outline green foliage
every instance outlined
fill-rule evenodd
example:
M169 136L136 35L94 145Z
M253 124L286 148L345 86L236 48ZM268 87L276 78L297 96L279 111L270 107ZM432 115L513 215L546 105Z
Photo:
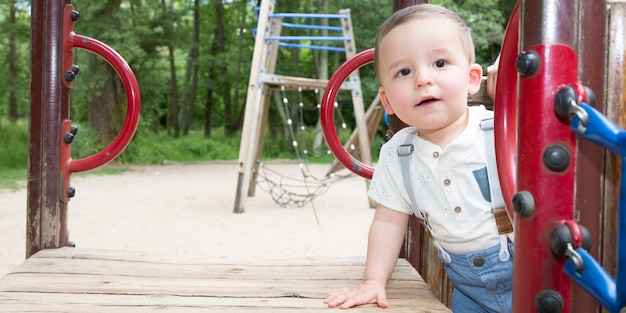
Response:
M462 1L456 0L433 0L431 3L442 5L454 11L462 17L471 30L476 52L477 63L481 64L485 72L487 67L492 64L499 53L506 23L506 19L503 15L498 6L500 0L466 0Z
M185 137L173 138L169 136L163 131L154 133L145 128L140 127L127 147L114 162L125 164L162 164L169 161L187 163L212 160L232 160L238 158L239 136L223 136L223 129L213 129L214 136L210 138L205 138L202 133L194 132ZM72 146L72 157L76 159L83 158L98 152L105 147L97 141L97 133L87 127L81 127Z
M17 180L22 180L26 177L26 173L28 149L28 127L26 121L20 120L15 124L11 124L4 118L0 118L0 189L9 188L18 188Z
M129 63L137 78L141 92L142 106L140 128L127 149L115 162L130 163L160 164L167 160L178 162L192 162L216 159L237 159L240 133L232 134L227 125L226 108L233 108L231 128L241 126L254 44L252 32L258 25L252 9L261 1L241 0L223 1L224 12L217 17L215 1L200 1L199 81L191 130L188 135L178 138L168 136L166 126L168 107L172 101L170 90L171 79L170 72L175 69L179 99L185 89L189 51L192 44L193 22L193 1L171 0L159 1L137 0L111 0L93 1L75 0L73 4L80 13L80 20L74 24L76 33L96 38L113 48ZM8 73L8 34L14 33L18 38L16 50L19 70L18 77L0 76L0 176L7 177L10 170L23 174L26 166L27 124L23 121L11 126L7 120L9 91L16 91L18 95L18 117L27 118L28 110L29 64L30 2L23 0L0 1L0 72ZM91 120L98 110L92 103L94 98L101 94L108 74L106 62L88 52L76 50L74 62L80 66L80 73L74 83L70 116L80 128L77 138L72 147L72 157L76 159L91 155L101 150L108 142L100 142L102 135L90 128ZM459 13L471 28L476 45L478 62L484 66L490 65L497 55L506 21L516 0L431 0ZM392 0L295 1L278 0L274 12L336 13L345 8L350 9L356 45L359 52L372 47L379 26L392 12ZM319 52L303 49L280 49L276 73L314 78L319 75ZM293 158L292 148L282 134L283 123L276 108L272 104L269 118L274 128L268 131L262 158ZM366 107L377 94L378 84L372 65L360 68L361 83ZM354 127L350 96L340 94L337 99L350 130ZM331 75L345 60L343 53L330 52L328 56L328 71ZM224 27L224 53L216 52L216 28L220 19ZM212 100L210 121L211 138L204 137L205 107ZM310 129L318 123L318 115L309 111L303 120ZM17 9L17 20L12 24L6 17L12 3ZM383 123L372 149L376 156L384 128ZM314 104L319 98L308 93L303 101ZM168 45L173 47L174 63L170 65ZM291 100L297 99L297 95L289 94Z
M0 164L2 169L20 169L25 168L27 164L28 134L28 127L26 121L21 120L16 124L10 124L5 118L0 118Z

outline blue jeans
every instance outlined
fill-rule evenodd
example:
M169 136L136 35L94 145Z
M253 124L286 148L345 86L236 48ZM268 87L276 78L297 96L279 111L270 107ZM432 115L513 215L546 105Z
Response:
M500 244L480 251L467 254L456 254L448 253L451 259L450 263L444 263L444 268L449 278L454 284L450 309L456 313L476 312L485 313L508 313L512 312L513 244L509 241L508 246L511 256L508 261L502 262L498 257Z

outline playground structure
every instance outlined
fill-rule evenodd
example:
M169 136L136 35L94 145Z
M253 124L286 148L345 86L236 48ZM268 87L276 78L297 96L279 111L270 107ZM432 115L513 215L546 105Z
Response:
M611 312L619 312L624 305L622 233L625 227L620 207L626 204L619 186L623 136L624 66L624 3L592 0L562 1L525 0L512 17L503 46L495 105L499 170L509 176L501 181L505 197L515 210L516 230L514 312L598 312L599 302ZM226 264L208 260L201 264L179 259L161 259L133 253L82 250L71 248L66 226L67 204L71 194L68 174L105 164L124 148L134 131L131 123L111 145L93 159L75 163L69 156L69 146L75 133L68 122L70 81L76 73L67 54L74 48L97 49L94 41L81 46L70 26L76 17L68 1L37 1L32 3L31 116L28 192L27 261L0 281L0 310L18 311L24 309L86 312L99 310L175 308L188 311L240 307L323 310L318 307L325 291L358 281L363 264L353 260L297 260L293 263L256 264L258 268L237 262ZM404 253L389 287L392 307L399 310L446 311L434 303L416 273L406 264L407 260L428 279L431 286L446 287L442 276L431 275L431 260L418 222L413 218ZM554 229L564 230L563 256L549 243ZM129 112L138 112L138 94L128 97ZM584 231L577 223L587 227L592 244L591 249L585 244ZM395 9L423 1L394 1ZM610 273L616 271L616 279L602 273L594 258ZM445 303L446 289L436 292ZM354 311L378 310L369 305ZM595 110L591 97L590 89L595 92ZM109 61L115 68L123 62ZM304 268L294 277L294 268ZM606 153L596 142L614 153ZM352 158L346 167L354 169ZM594 295L595 301L578 283ZM134 88L126 84L127 93ZM597 110L605 112L607 120Z
M624 131L599 112L618 110L622 103L623 79L623 5L611 2L607 12L607 2L573 1L564 6L550 1L521 1L511 17L502 48L495 105L496 150L502 187L511 215L515 214L516 238L513 302L514 312L591 312L599 309L589 294L610 312L620 312L625 305L626 291L623 285L623 241L620 229L626 226L621 220L626 217L621 211L624 201L617 207L612 193L605 193L601 200L602 187L614 192L615 172L612 167L603 173L612 180L602 180L602 151L576 138L575 133L618 154L624 155L621 142ZM441 271L429 264L438 261L427 249L427 239L418 222L413 219L404 252L430 284L443 286L437 292L444 301L449 290ZM334 85L343 80L345 74L372 60L371 53L364 52L345 64L330 81L322 108L323 121L332 120L332 110L328 109L334 98ZM325 123L324 130L332 150L345 166L366 178L371 177L373 170L342 151L340 143L331 144L334 131L332 123ZM619 66L607 76L610 83L620 82L610 92L604 107L604 94L593 96L593 90L604 91L607 37L618 45L611 45L608 64ZM617 238L617 259L616 280L611 277L596 260L601 253L603 265L611 271L615 270L614 242L608 237ZM619 228L614 225L616 212L620 216ZM610 13L611 27L607 33L606 22ZM592 242L597 245L590 251ZM590 180L598 183L587 184Z
M304 77L282 75L276 72L276 67L279 57L280 47L295 49L307 49L344 52L347 60L356 54L356 48L349 8L340 10L339 14L295 13L274 13L275 0L262 0L258 15L258 24L256 31L254 51L251 65L238 163L239 167L237 188L234 207L234 213L243 213L245 209L245 198L254 195L264 141L265 131L272 93L281 90L284 102L288 101L284 90L315 90L321 94L329 80ZM365 163L371 164L370 146L375 128L368 130L367 120L379 121L382 115L382 109L373 102L366 115L358 70L349 74L349 79L341 84L341 89L350 91L356 123L356 129L351 140L358 148L357 153ZM307 35L287 36L281 35L283 28L321 32L316 36ZM305 189L299 196L301 202L309 201L305 195L311 192ZM311 176L301 161L304 180ZM329 25L314 24L322 19L327 19ZM309 24L299 23L300 19L306 19ZM291 117L287 116L287 124L292 125ZM298 142L293 138L293 146L297 148ZM331 21L338 21L338 26L331 25ZM322 35L325 33L342 35L340 36ZM328 180L321 184L328 187ZM314 186L304 186L314 190ZM337 42L340 46L331 44ZM284 190L285 195L290 191ZM310 44L301 43L310 41Z
M70 240L67 225L68 203L74 194L69 179L72 173L89 170L105 164L117 156L133 137L139 117L140 97L134 75L122 57L112 49L95 39L75 34L72 26L79 16L69 0L44 0L31 3L31 86L26 247L26 261L0 279L0 312L152 312L156 310L173 312L242 311L298 311L319 312L328 310L322 302L329 289L351 284L360 279L364 262L363 257L343 258L306 258L287 260L259 260L253 257L244 260L219 258L192 259L122 251L77 249ZM69 118L70 92L79 67L72 64L74 48L81 48L102 56L117 71L126 89L128 106L126 120L118 136L105 149L91 157L78 160L71 160L71 145L78 131ZM387 311L398 312L421 307L423 312L450 312L433 295L414 269L406 260L399 260L394 277L390 283L388 299L396 307ZM360 308L355 312L369 312L377 309L374 305Z

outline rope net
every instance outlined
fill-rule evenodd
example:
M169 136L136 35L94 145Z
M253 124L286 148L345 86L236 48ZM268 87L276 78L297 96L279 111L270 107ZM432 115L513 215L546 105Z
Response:
M298 104L290 103L285 87L281 86L280 93L281 97L279 111L284 118L286 137L290 144L298 168L288 172L279 172L258 159L258 169L255 173L255 182L260 189L270 194L273 200L280 206L286 208L294 206L302 207L308 204L321 195L327 192L332 183L352 175L351 173L340 175L331 168L324 174L315 174L311 172L308 161L313 158L317 159L327 156L333 156L323 137L321 127L317 126L313 127L307 125L306 119L314 114L319 118L321 105L321 93L319 89L314 89L316 104L304 105L302 88L298 88L296 93L298 98ZM344 133L349 131L337 103L335 103L335 110L339 133Z

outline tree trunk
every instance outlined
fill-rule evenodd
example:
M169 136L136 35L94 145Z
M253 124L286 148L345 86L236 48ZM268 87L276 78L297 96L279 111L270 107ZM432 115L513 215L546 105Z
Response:
M240 110L238 109L244 107L239 105L240 93L240 82L242 78L242 67L244 60L242 60L243 50L243 37L249 34L245 34L241 31L238 32L237 55L237 64L234 79L234 84L233 88L234 92L231 111L232 115L228 117L225 116L225 133L228 135L232 134L237 130L241 128ZM239 9L240 17L240 24L239 29L242 30L246 29L245 25L247 13L247 0L240 0L241 5ZM245 61L249 63L249 60Z
M215 6L216 20L214 34L214 40L211 45L210 55L216 57L217 61L213 63L209 70L209 80L214 83L208 87L206 104L205 109L205 126L204 124L205 137L210 137L211 129L211 122L210 120L213 103L213 95L215 91L213 88L218 88L223 91L221 95L224 102L224 119L227 120L232 116L232 108L230 105L230 88L228 82L228 75L225 54L226 49L223 12L223 5L221 1L216 1ZM219 76L217 69L216 69L219 65Z
M198 63L199 55L200 27L200 21L199 17L200 11L200 5L198 0L194 0L194 7L193 30L191 45L187 62L187 71L184 90L180 122L183 135L187 135L189 133L192 123L197 91L198 80L199 62Z
M231 100L230 79L229 79L226 54L226 40L224 20L223 12L224 13L222 1L216 1L216 23L215 34L216 46L220 61L219 64L220 74L215 79L218 84L224 106L224 120L232 120L234 115Z
M92 129L96 130L99 135L99 141L103 143L108 143L112 141L119 132L125 119L126 109L126 100L124 87L115 70L106 62L94 55L89 55L88 58L90 64L89 68L99 77L102 72L103 83L98 91L93 92L94 95L87 104L87 119L88 123ZM112 12L116 9L120 9L121 1L116 0L112 0L107 2L105 9L98 11L93 18L96 19L109 21L108 25L113 29L120 30L121 25ZM87 77L79 76L86 80Z
M126 96L124 87L117 74L114 69L105 62L96 58L94 62L98 64L100 68L105 68L105 82L99 93L96 94L87 105L87 116L90 127L98 131L100 142L108 143L112 141L119 132L125 119L126 109Z
M15 27L16 21L16 14L15 1L13 0L10 4L10 11L9 22L11 31L9 31L9 57L8 61L9 65L9 77L15 78L18 77L17 61L17 52L15 30L18 27ZM14 124L18 120L17 103L17 84L19 83L17 79L9 79L10 88L9 89L9 121Z
M178 137L180 133L178 121L179 108L178 107L178 96L176 72L174 46L171 40L167 43L168 52L168 56L170 71L170 86L168 108L168 113L166 122L166 126L168 134ZM161 3L164 16L171 16L171 11L167 8L166 1L162 0ZM167 27L174 27L174 25L167 25ZM170 18L167 22L171 23Z

